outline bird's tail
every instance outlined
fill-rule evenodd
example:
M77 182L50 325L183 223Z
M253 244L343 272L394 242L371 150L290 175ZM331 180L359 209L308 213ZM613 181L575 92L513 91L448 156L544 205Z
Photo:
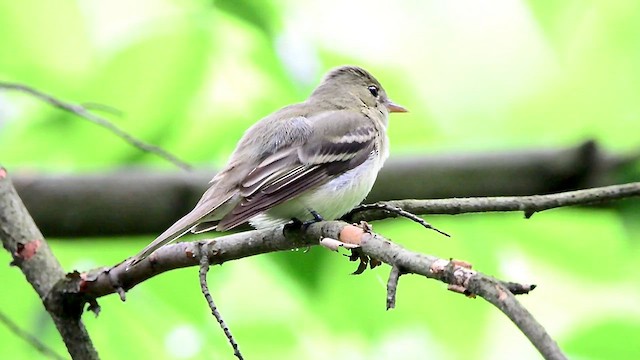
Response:
M183 217L161 234L152 242L136 255L127 266L127 270L143 260L156 250L168 243L182 236L196 227L202 222L209 222L218 217L218 211L225 213L229 207L234 206L234 203L229 201L233 198L234 193L231 193L224 197L214 197L209 195L209 189L205 194L201 200L192 211ZM209 230L215 227L210 225Z
M191 213L189 213L165 231L136 255L133 258L127 268L128 269L134 266L146 258L155 251L166 244L171 242L189 232L196 224L190 222L185 224L185 221L190 217Z

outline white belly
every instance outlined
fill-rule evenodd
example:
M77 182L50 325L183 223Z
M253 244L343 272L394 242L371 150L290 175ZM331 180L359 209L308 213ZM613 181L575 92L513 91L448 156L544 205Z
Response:
M313 220L311 210L315 211L326 220L334 220L345 214L362 202L372 188L384 160L373 154L362 164L356 168L348 171L334 179L302 195L290 200L254 217L250 221L251 225L257 228L261 228L289 223L293 218L303 221Z

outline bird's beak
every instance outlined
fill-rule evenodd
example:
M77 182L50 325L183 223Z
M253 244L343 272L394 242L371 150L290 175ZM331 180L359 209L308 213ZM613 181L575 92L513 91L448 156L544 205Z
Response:
M397 112L408 112L408 110L402 106L397 104L396 104L390 100L388 100L385 105L388 110L390 113Z

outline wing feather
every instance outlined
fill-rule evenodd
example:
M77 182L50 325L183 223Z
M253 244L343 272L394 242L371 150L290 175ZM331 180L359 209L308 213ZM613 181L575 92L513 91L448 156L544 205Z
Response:
M230 229L247 221L256 215L298 196L310 189L325 183L339 175L362 164L375 149L376 137L376 132L372 123L361 114L357 113L351 113L347 114L356 118L350 123L358 125L353 127L344 129L337 128L337 133L329 134L319 134L314 138L313 134L310 140L305 144L278 152L269 156L250 172L241 184L240 193L242 198L239 202L217 225L218 230ZM329 117L321 120L328 121L337 121Z

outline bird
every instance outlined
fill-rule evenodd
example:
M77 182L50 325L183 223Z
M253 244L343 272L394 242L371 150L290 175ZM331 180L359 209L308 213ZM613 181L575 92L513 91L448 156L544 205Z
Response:
M257 229L286 224L292 221L305 222L337 219L362 202L371 190L378 174L389 154L389 143L387 132L389 113L408 112L404 107L391 101L381 84L369 72L358 66L345 65L330 70L305 101L284 107L258 121L244 133L224 168L215 175L199 201L191 211L172 225L135 256L129 266L134 266L164 245L190 232L225 231L247 222Z

